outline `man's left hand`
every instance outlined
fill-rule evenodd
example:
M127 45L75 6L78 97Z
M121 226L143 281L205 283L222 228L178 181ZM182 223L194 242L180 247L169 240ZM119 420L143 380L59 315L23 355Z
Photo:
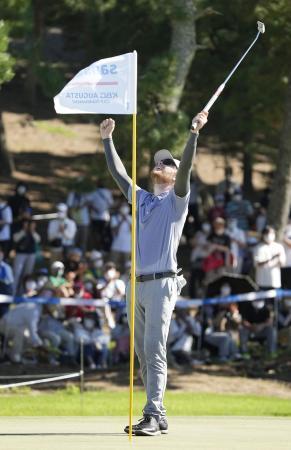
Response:
M195 123L195 129L191 128L191 131L194 133L198 133L200 129L202 129L207 122L208 112L204 111L202 111L194 117L192 121L192 127Z

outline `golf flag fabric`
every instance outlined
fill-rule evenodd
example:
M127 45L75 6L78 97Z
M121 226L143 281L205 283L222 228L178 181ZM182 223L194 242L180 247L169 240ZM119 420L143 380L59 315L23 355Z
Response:
M92 64L78 73L63 89L59 94L54 97L54 103L56 112L62 114L82 114L86 113L93 114L136 114L137 92L137 52L133 52L100 60Z

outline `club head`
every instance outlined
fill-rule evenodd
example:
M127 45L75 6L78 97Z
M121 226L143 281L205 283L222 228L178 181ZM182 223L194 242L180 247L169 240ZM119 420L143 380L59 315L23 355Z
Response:
M258 31L263 34L265 31L265 26L263 22L257 21Z

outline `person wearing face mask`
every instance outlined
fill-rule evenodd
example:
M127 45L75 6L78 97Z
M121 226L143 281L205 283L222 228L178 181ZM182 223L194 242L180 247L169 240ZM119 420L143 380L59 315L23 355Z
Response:
M111 260L116 263L121 272L124 273L126 269L126 263L130 260L131 248L131 218L129 205L127 203L123 202L120 207L118 213L113 215L111 219L111 226L112 230L113 240L111 248Z
M232 271L235 273L241 273L243 262L244 254L244 250L246 246L246 235L244 231L237 226L237 220L232 218L233 219L228 219L226 232L231 240L231 252L233 256L233 264Z
M273 324L273 316L271 313L264 300L256 300L251 302L247 302L241 312L242 316L242 323L239 329L240 347L242 355L248 358L248 342L250 338L255 339L262 340L265 342L267 353L270 355L274 355L276 351L276 330Z
M13 287L14 279L13 272L11 266L4 261L4 252L0 245L0 295L12 295L13 291ZM9 304L7 303L0 303L0 318L7 312L9 308Z
M255 247L253 255L255 268L255 280L261 289L272 289L281 288L281 267L284 266L286 259L283 245L275 241L276 236L275 231L272 227L266 226L262 233L261 242Z
M226 207L226 215L228 219L237 219L237 227L245 231L249 230L249 220L254 213L253 207L249 201L244 199L242 191L240 189L236 189L231 199L228 203Z
M110 335L103 330L101 317L97 312L87 311L84 316L81 322L76 320L73 324L75 341L79 346L82 339L84 346L84 357L85 365L89 367L91 370L100 369L106 369L108 360L109 351Z
M12 234L20 230L21 229L22 221L26 217L31 216L32 210L29 198L26 194L28 189L27 185L23 181L16 184L15 194L9 198L8 203L11 208L13 217Z
M67 205L63 203L59 203L57 206L57 218L50 221L48 227L48 239L50 246L51 257L51 261L52 261L64 258L66 256L66 252L73 246L77 229L75 221L68 217L68 209Z
M205 273L202 267L203 261L208 255L209 250L208 237L211 231L211 225L207 222L203 222L201 226L201 230L197 231L192 239L191 238L190 244L192 249L190 258L191 264L191 274L189 284L189 294L191 298L196 298L202 295L201 289L202 289Z
M90 213L89 208L87 202L87 194L83 191L85 191L85 180L83 176L82 176L77 179L76 188L74 191L69 192L67 198L66 203L69 209L69 213L71 218L75 221L77 227L76 238L75 240L77 245L82 249L83 254L85 254L87 247L89 233L90 223Z
M33 272L35 264L37 250L37 246L41 240L40 235L36 231L36 223L30 219L25 219L22 223L22 229L18 232L13 235L13 238L15 245L16 254L13 265L14 275L14 289L13 291L14 295L21 294L23 289L22 282L25 276L29 275Z
M97 250L93 249L90 254L89 259L89 265L86 275L85 273L86 278L88 278L92 279L96 281L100 278L102 278L104 265L103 256L101 252Z
M97 289L100 293L102 298L105 298L111 300L123 300L125 295L125 284L120 278L119 272L116 269L116 265L112 262L106 263L104 268L103 279L98 280Z
M11 247L11 227L13 219L12 215L12 211L11 207L10 207L2 196L0 196L0 243L2 250L4 254L4 259L8 258Z
M225 219L219 217L214 220L213 225L213 230L210 234L208 238L208 255L204 258L202 266L203 269L206 273L205 282L208 283L216 276L217 276L230 267L232 262L231 253L231 242L230 238L226 232L225 225Z

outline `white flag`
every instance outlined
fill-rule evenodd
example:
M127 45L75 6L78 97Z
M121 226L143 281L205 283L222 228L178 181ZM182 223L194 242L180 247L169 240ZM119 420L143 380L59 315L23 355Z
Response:
M80 114L84 113L117 114L136 114L137 92L137 54L135 50L134 52L125 54L110 58L102 59L82 70L68 83L58 95L54 97L54 103L56 112L62 114Z

